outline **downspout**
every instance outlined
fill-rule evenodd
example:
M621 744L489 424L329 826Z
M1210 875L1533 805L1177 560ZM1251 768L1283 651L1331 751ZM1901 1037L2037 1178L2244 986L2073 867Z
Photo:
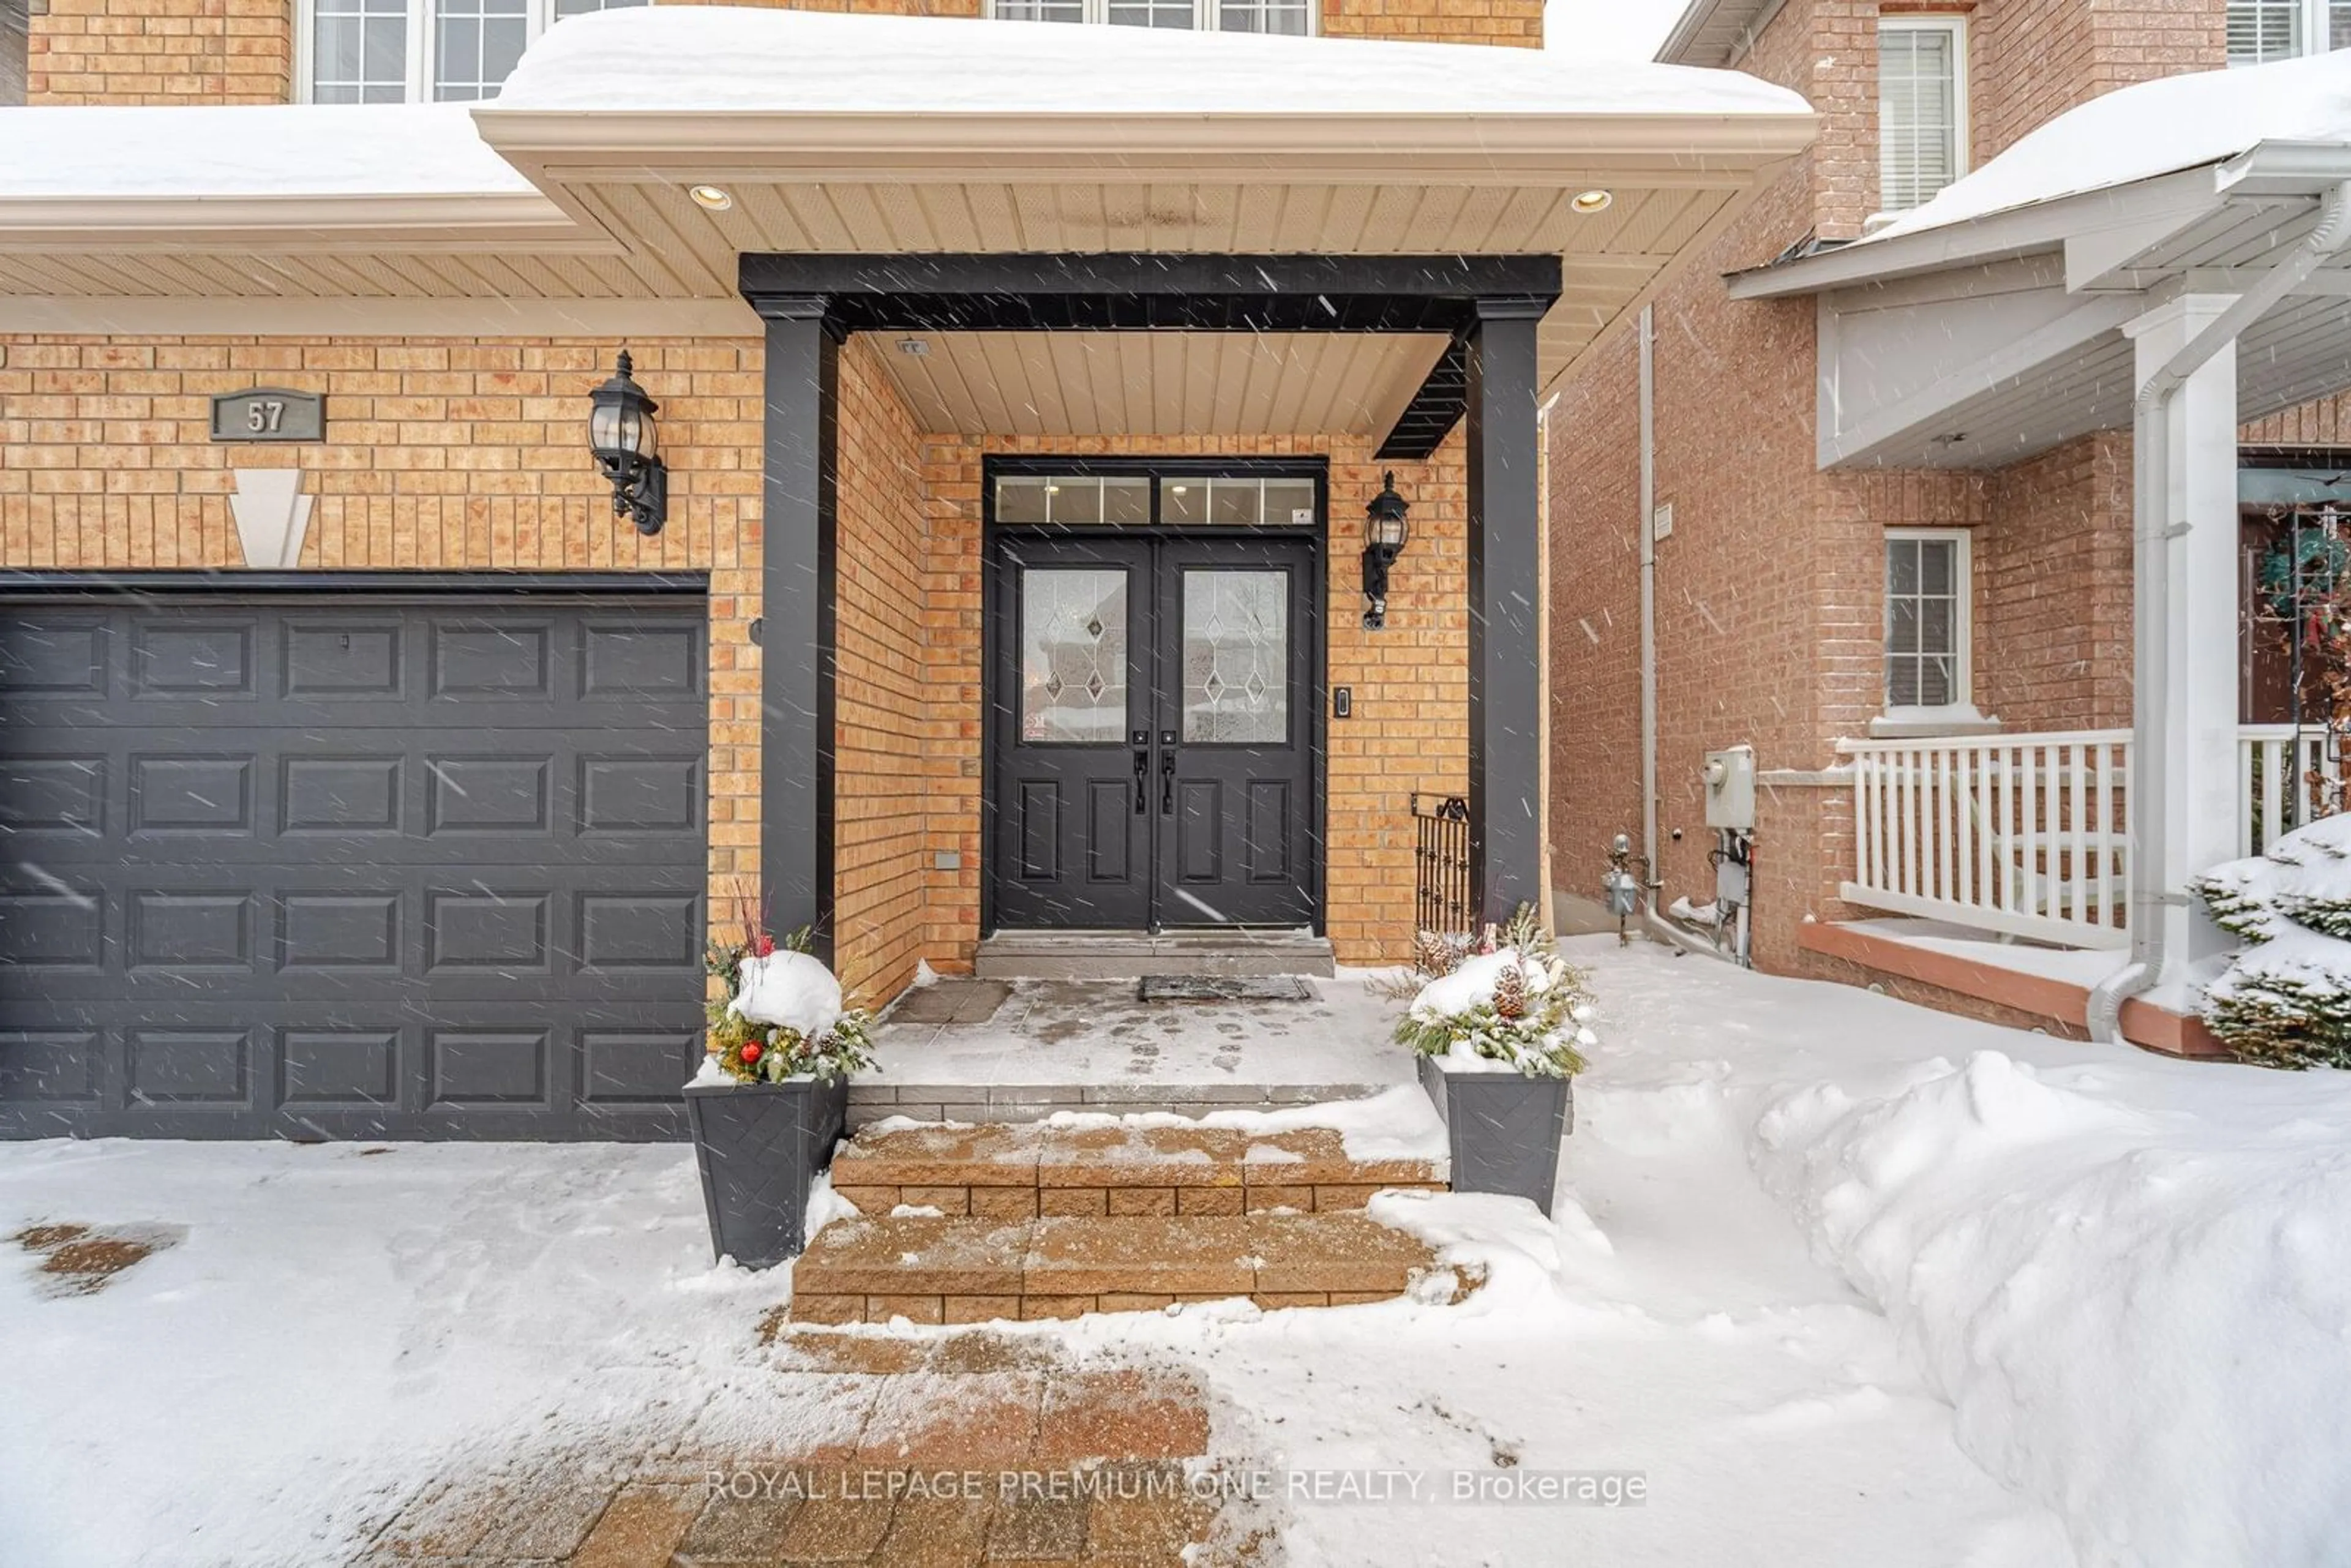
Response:
M1656 604L1656 491L1654 322L1652 307L1645 306L1638 316L1638 485L1637 518L1640 770L1642 851L1645 874L1644 899L1647 920L1653 925L1663 920L1656 907L1656 894L1663 884L1658 870L1657 758L1657 694Z
M2169 540L2193 524L2168 519L2169 418L2173 398L2189 378L2351 240L2351 182L2329 190L2314 229L2294 248L2179 349L2140 389L2134 402L2134 596L2135 645L2132 803L2134 848L2130 896L2130 959L2092 990L2086 1003L2086 1024L2095 1041L2121 1044L2120 1013L2126 1000L2156 986L2165 967L2166 942L2162 923L2172 873L2158 852L2167 806L2163 758L2168 739L2167 641L2159 615L2149 613L2169 604Z

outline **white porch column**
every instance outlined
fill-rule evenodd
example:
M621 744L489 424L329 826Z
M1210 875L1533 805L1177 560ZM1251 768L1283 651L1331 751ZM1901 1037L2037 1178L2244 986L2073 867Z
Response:
M2184 382L2166 404L2142 413L2135 437L2147 444L2153 423L2163 422L2160 507L2145 516L2159 538L2137 545L2164 551L2162 602L2137 602L2134 613L2155 635L2148 652L2161 660L2164 713L2157 747L2141 747L2135 759L2137 798L2145 807L2136 826L2139 888L2159 893L2165 972L2151 977L2159 985L2193 962L2231 946L2186 889L2189 878L2235 855L2240 807L2237 774L2238 679L2237 353L2231 340ZM2235 300L2231 295L2189 295L2148 311L2124 329L2135 346L2137 381L2142 387ZM2135 921L2151 913L2143 905L2134 910Z

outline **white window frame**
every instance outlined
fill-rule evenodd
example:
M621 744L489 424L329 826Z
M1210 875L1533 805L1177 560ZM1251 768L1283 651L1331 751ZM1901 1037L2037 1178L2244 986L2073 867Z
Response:
M1956 12L1881 15L1878 23L1878 33L1907 31L1942 31L1950 35L1953 68L1954 139L1952 183L1966 176L1971 169L1971 106L1968 17ZM1881 207L1885 199L1883 188L1884 126L1879 125L1878 163ZM1881 219L1909 209L1885 209L1872 217Z
M2298 13L2301 26L2297 47L2288 54L2275 57L2279 59L2304 57L2331 52L2328 44L2334 8L2333 0L2297 0L2292 8ZM2231 67L2270 62L2231 58L2227 62ZM2224 8L2231 13L2239 7L2231 3Z
M1220 6L1217 0L1193 0L1195 31L1219 31ZM1082 11L1079 25L1109 26L1110 0L1081 0ZM1320 0L1307 0L1306 9L1307 37L1320 36ZM998 0L984 0L983 15L989 20L1000 19ZM1156 30L1137 28L1137 32ZM1280 37L1295 35L1264 35Z
M439 0L405 0L406 26L404 103L434 102L433 56L434 25ZM294 102L314 102L316 29L316 6L312 0L294 0L296 17ZM556 0L526 0L526 48L537 41L554 22Z
M1888 528L1884 529L1877 570L1882 586L1886 575L1888 546L1898 541L1949 542L1954 545L1953 701L1940 705L1892 705L1884 674L1890 650L1891 601L1880 589L1884 603L1878 653L1883 716L1872 724L1872 735L1895 735L1929 730L1948 734L1955 728L1988 725L1974 702L1972 529L1940 528Z

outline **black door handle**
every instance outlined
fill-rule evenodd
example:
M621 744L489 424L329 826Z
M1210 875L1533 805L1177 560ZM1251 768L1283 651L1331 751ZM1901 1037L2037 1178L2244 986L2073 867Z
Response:
M1147 774L1148 770L1148 754L1146 749L1136 749L1133 755L1134 779L1134 813L1139 815L1147 815L1148 808Z
M1163 816L1173 816L1175 809L1175 794L1174 789L1176 763L1176 754L1173 749L1163 750L1161 769L1163 784L1161 809Z

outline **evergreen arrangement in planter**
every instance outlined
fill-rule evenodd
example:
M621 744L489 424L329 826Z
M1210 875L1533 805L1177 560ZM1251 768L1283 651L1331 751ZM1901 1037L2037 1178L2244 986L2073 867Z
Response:
M810 1195L844 1131L849 1076L872 1066L870 1015L845 1007L838 979L810 953L805 931L779 944L752 919L738 941L711 944L705 967L718 983L707 1009L709 1054L684 1092L716 1255L757 1270L797 1257L806 1245Z
M2226 972L2204 990L2200 1011L2214 1034L2247 1062L2285 1069L2351 1068L2351 816L2338 814L2283 835L2260 856L2220 865L2190 883L2219 925L2252 945L2235 956Z
M1587 1025L1593 1010L1583 975L1556 955L1554 941L1523 908L1508 927L1469 946L1424 933L1417 946L1416 967L1424 978L1395 1035L1417 1054L1420 1081L1447 1124L1454 1190L1525 1197L1549 1214L1561 1141L1572 1131L1572 1081L1587 1065L1580 1049L1596 1042Z

